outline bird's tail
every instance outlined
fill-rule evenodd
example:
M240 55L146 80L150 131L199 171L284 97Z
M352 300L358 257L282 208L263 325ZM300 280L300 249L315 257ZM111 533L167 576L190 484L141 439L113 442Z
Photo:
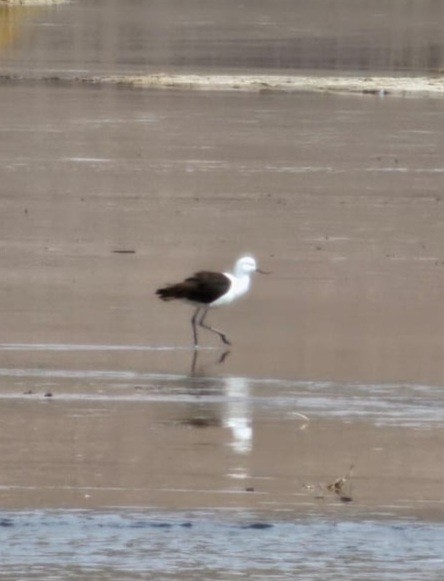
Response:
M170 286L169 286L162 288L157 289L155 294L160 298L165 301L173 300L177 298L177 293L174 285Z

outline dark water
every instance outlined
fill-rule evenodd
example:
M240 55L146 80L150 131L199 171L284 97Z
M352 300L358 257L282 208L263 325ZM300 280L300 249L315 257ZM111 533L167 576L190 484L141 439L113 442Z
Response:
M149 511L119 511L113 513L64 511L6 512L0 513L0 539L2 550L0 561L0 580L64 581L68 579L129 580L155 579L160 581L180 578L189 580L244 579L297 579L315 581L350 579L357 581L368 580L438 581L442 578L444 533L444 525L399 521L371 521L302 519L295 515L287 515L278 521L264 520L257 515L246 513L240 516L230 513L161 513Z
M42 8L18 8L13 11L0 8L0 63L4 69L30 74L69 74L176 71L188 73L192 70L227 71L263 70L373 71L386 73L437 72L444 65L444 43L443 39L444 9L442 2L434 0L375 0L371 2L350 0L292 0L243 2L235 0L221 2L200 0L157 0L153 2L108 0L75 0L65 5Z

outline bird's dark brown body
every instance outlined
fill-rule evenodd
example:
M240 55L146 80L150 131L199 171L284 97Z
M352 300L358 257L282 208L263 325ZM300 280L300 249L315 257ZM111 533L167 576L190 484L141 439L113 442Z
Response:
M158 289L156 293L161 299L166 301L173 300L184 300L193 303L205 305L209 305L225 294L231 286L231 281L227 276L220 272L200 271L181 282Z
M201 327L218 335L224 344L229 345L229 341L225 334L205 323L206 316L210 308L229 304L234 300L243 295L248 291L250 283L250 277L253 272L260 272L257 268L255 258L246 256L237 260L233 273L228 273L208 271L200 271L178 283L165 286L156 290L156 294L164 301L178 300L193 304L196 308L191 320L195 348L198 347L197 327Z

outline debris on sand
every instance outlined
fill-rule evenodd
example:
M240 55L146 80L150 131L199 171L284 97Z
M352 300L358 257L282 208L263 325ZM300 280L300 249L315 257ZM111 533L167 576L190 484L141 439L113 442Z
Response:
M352 463L349 469L345 476L340 477L326 487L330 492L333 492L338 495L340 500L343 502L352 502L351 487L351 474L354 467Z
M351 475L354 465L352 464L345 475L338 478L330 484L324 485L320 483L312 484L308 483L303 485L303 488L311 493L316 500L325 500L324 490L332 492L338 496L341 502L350 502L353 500L351 492L352 485L351 482Z

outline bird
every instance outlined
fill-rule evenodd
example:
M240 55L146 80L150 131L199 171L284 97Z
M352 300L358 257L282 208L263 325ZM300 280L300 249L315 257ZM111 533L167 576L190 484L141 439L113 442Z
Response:
M210 308L226 305L248 292L250 285L250 278L252 273L257 272L263 274L270 274L258 268L256 261L252 256L244 256L236 261L232 272L199 271L181 282L163 287L156 290L156 295L164 301L179 300L194 306L195 310L191 322L193 332L194 348L198 349L198 339L197 326L217 334L225 345L232 345L225 334L204 322Z

